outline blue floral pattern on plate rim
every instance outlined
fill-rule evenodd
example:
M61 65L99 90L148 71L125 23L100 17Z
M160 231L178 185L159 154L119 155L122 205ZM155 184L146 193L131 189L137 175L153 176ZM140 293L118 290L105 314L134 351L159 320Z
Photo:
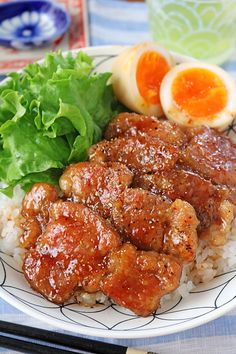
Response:
M62 6L48 0L39 0L21 1L22 0L0 4L0 45L11 47L18 49L24 49L41 46L45 45L61 37L67 30L70 24L70 19L69 15Z
M82 334L94 336L118 338L137 338L150 337L170 334L195 327L217 318L236 307L236 268L217 276L209 283L199 285L196 289L193 290L187 298L180 297L175 300L165 304L163 308L159 309L153 314L145 318L139 317L127 310L113 303L106 305L98 305L93 308L83 307L72 302L62 305L58 305L51 303L35 292L31 290L26 281L22 272L16 264L12 257L0 252L0 297L18 309L30 315L51 325ZM93 57L95 66L94 71L101 72L111 70L112 63L114 59L124 47L120 46L108 46L106 47L95 47L85 49L87 53ZM236 120L229 127L226 132L231 138L236 139ZM194 60L181 56L175 55L176 61L180 62L188 60Z

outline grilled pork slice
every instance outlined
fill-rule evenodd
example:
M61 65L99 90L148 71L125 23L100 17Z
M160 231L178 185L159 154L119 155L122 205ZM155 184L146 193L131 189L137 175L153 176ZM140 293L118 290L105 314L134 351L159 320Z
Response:
M233 219L233 206L228 200L229 192L227 188L213 185L210 181L205 179L197 174L197 173L178 167L167 173L153 174L149 175L135 176L134 185L150 191L158 195L166 196L172 200L181 199L186 201L193 206L200 222L198 226L198 235L203 238L208 239L212 245L221 245L225 244Z
M236 146L231 142L229 138L213 129L206 127L201 127L191 139L186 149L184 149L180 159L180 162L185 166L196 172L207 179L211 180L213 184L225 185L231 188L236 188Z
M120 137L127 137L136 136L139 134L146 133L153 137L157 137L164 142L172 144L178 146L182 146L187 142L187 138L181 128L176 124L167 120L159 120L154 117L141 115L134 113L126 113L121 113L114 118L108 126L105 133L105 139L109 140L113 138Z
M83 205L71 202L66 202L58 201L50 208L50 220L45 231L38 242L36 248L28 251L25 256L23 267L23 271L27 280L32 288L40 293L49 300L56 303L63 303L71 297L76 290L80 289L91 293L100 290L100 281L106 272L107 260L110 251L117 249L121 244L119 235L98 215Z
M194 260L196 253L198 240L196 230L198 223L194 209L190 204L181 200L177 200L173 203L167 200L141 189L126 189L113 204L112 215L112 222L121 235L142 250L154 250L158 252L163 252L174 255L184 262L188 262Z
M228 236L231 230L232 223L234 219L234 209L232 203L227 200L225 200L220 204L217 216L209 227L201 232L200 237L204 239L212 245L215 246L220 246L224 245L227 241Z
M72 197L74 201L82 203L88 206L92 209L95 210L105 218L109 218L111 211L112 203L126 187L132 184L133 174L125 165L118 163L110 163L98 164L87 162L78 163L70 165L65 171L61 177L59 183L62 190L66 197Z
M111 253L109 260L107 275L103 278L101 287L103 292L118 304L134 312L140 316L147 316L156 310L160 305L160 299L166 294L173 291L178 287L182 271L182 267L174 257L153 252L139 251L131 244L126 243L118 250Z
M92 146L89 151L90 161L99 163L112 161L122 163L126 165L135 173L144 173L162 171L168 171L173 168L180 155L180 150L175 146L164 142L156 137L151 137L147 134L141 134L143 135L133 136L126 138L121 137L108 141L104 140L97 144Z
M46 183L35 183L32 187L26 194L23 200L22 205L21 214L25 220L22 225L24 232L20 239L21 246L27 249L34 247L35 243L47 224L49 217L49 210L53 202L55 202L58 198L58 194L56 188L50 184Z

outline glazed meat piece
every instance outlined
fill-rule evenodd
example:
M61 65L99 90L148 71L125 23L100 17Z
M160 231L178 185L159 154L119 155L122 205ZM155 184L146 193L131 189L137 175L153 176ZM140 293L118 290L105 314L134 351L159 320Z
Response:
M199 223L197 218L193 207L188 203L177 198L172 204L168 211L169 215L169 223L165 233L163 245L163 252L169 254L173 255L180 259L184 262L189 262L195 259L198 244L197 227Z
M183 152L181 156L180 162L207 179L210 179L215 184L220 184L235 188L236 184L236 146L231 142L229 138L213 129L206 127L200 129L198 133L191 139L187 147Z
M169 170L173 168L178 158L180 153L178 148L170 144L164 142L155 137L149 138L151 137L147 134L126 138L117 138L110 141L105 140L91 147L89 153L91 162L106 162L111 161L120 162L128 166L133 171L139 173L144 173Z
M116 303L129 309L140 316L147 316L156 310L160 305L160 301L161 297L168 293L173 291L178 287L181 275L182 269L181 265L171 256L159 254L155 252L137 251L135 247L131 244L124 244L119 251L112 252L109 262L108 270L108 274L102 282L102 290L105 294L113 299Z
M168 253L178 256L183 262L187 262L191 261L195 258L197 246L197 235L196 230L198 223L195 212L192 206L185 201L177 200L172 204L167 200L141 189L128 189L124 191L113 205L112 214L112 221L117 230L128 240L142 250L154 250L160 252L164 249Z
M150 250L161 251L163 246L163 241L167 219L167 211L170 206L170 202L141 189L126 189L113 204L112 215L112 221L116 229L128 240L134 244L139 248L145 250Z
M33 247L38 237L41 233L45 226L48 221L49 215L49 210L53 202L55 202L58 198L58 194L56 188L50 184L46 183L35 183L32 187L26 194L23 200L22 205L21 213L25 220L25 221L22 225L24 230L23 234L20 240L21 246L27 249Z
M23 270L26 278L32 288L40 293L49 300L58 303L62 303L69 299L73 294L75 290L82 289L88 292L97 292L100 288L100 281L106 271L106 266L107 258L111 250L117 249L121 244L120 237L112 228L108 226L105 220L84 205L71 202L66 202L58 201L50 208L50 220L40 240L38 240L36 248L27 252L24 259Z
M58 199L58 194L56 188L52 185L48 183L35 183L32 187L26 194L23 200L21 214L25 217L30 218L37 218L44 223L47 223L49 215L49 210L52 203Z
M231 230L232 223L234 218L234 211L232 203L227 200L224 200L220 205L218 211L217 216L209 227L200 233L200 237L204 239L209 243L214 246L222 246L227 242L227 238Z
M32 289L40 293L46 298L50 301L57 303L62 303L69 299L77 288L78 284L78 279L77 275L74 271L77 261L72 262L70 258L66 259L62 256L56 261L56 257L52 257L48 254L44 255L36 249L31 249L26 253L23 264L23 272L25 277ZM58 227L62 228L61 224L57 223Z
M228 192L227 188L214 186L210 181L205 179L197 174L193 172L176 167L176 168L167 173L137 176L135 177L134 185L148 190L158 195L168 196L173 201L178 198L186 201L194 207L198 218L200 222L198 226L198 234L207 239L207 234L211 243L221 245L225 243L227 239L227 235L231 225L233 216L233 208L232 204L226 201L228 197ZM212 230L215 230L213 239L212 237Z
M120 137L125 137L136 136L141 133L146 133L153 137L157 137L164 142L172 144L177 146L181 146L187 142L187 138L179 126L176 124L167 120L159 120L154 117L141 115L134 113L129 113L125 112L120 114L114 118L108 126L105 133L105 139L109 140L113 138Z
M123 137L136 136L140 132L149 132L150 130L154 130L158 128L158 119L154 117L150 116L140 115L140 114L124 112L117 115L109 124L106 130L104 135L105 139L109 140L113 138L119 137Z
M62 190L66 197L72 197L74 201L82 203L97 211L105 218L109 218L112 204L112 201L116 199L123 190L132 183L133 175L131 171L124 165L119 163L101 164L96 164L88 162L79 163L70 165L65 171L61 177L59 183Z

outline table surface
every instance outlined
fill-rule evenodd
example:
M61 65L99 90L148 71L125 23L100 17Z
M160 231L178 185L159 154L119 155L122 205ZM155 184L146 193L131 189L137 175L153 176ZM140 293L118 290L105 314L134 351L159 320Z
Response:
M192 353L191 354L205 353L212 354L236 354L236 310L216 320L202 326L183 332L171 335L146 339L132 340L119 340L105 339L103 341L155 351L161 354L169 354L173 352L176 354ZM90 45L125 44L130 44L150 39L147 22L146 4L140 2L136 3L125 2L121 0L87 0L88 4L90 37ZM32 318L20 312L0 299L0 318L3 320L54 330L58 330ZM222 66L236 78L236 49L235 52L228 62ZM8 351L0 348L0 353L17 353L12 351ZM95 338L101 340L103 339Z

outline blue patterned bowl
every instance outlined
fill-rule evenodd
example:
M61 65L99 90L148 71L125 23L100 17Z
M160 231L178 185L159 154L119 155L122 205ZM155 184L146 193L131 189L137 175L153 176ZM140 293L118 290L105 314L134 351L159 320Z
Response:
M65 33L69 26L70 22L70 18L68 14L61 6L46 0L37 0L29 1L17 1L0 4L0 45L11 47L18 49L26 49L34 47L43 46L55 40Z

